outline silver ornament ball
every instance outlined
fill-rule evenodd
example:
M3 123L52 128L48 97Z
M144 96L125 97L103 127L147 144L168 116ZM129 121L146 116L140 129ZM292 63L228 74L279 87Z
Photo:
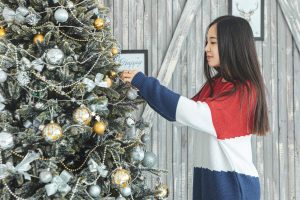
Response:
M142 161L144 158L145 153L142 148L138 146L139 147L134 148L131 152L130 154L132 162L133 161Z
M51 172L47 170L44 170L40 172L39 176L39 180L43 183L49 183L52 179L53 178Z
M142 162L142 165L145 167L149 167L149 168L153 167L156 163L157 159L155 154L152 152L146 152L144 156L144 158Z
M5 71L1 70L0 71L0 83L2 83L6 81L7 79L7 73Z
M127 197L131 195L131 188L127 186L127 187L121 189L120 192L122 195L122 196Z
M10 133L5 131L1 131L0 134L0 148L4 150L12 148L14 146L13 135Z
M46 54L46 62L53 65L58 65L62 64L65 56L62 50L57 48L53 48L49 50L48 50Z
M124 198L124 197L120 195L120 196L115 199L118 200L126 200L126 198Z
M91 186L90 186L88 191L91 196L94 197L99 197L101 192L101 189L99 185L93 185Z
M141 141L146 144L147 143L149 143L151 139L150 135L149 134L145 134L141 137Z
M133 118L129 117L127 117L126 120L126 124L130 127L134 126L135 124L135 122Z
M62 23L67 21L69 16L68 12L64 9L62 8L60 8L56 10L54 14L54 18L58 21L56 22L60 22Z
M131 100L135 100L138 96L137 91L134 89L132 88L128 90L126 94L127 98Z

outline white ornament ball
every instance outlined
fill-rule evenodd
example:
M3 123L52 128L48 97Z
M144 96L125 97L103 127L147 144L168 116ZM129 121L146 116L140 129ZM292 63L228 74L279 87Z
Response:
M135 122L133 118L129 117L127 117L126 120L126 124L130 127L134 126L135 124Z
M95 197L99 197L101 192L101 189L99 185L94 185L90 186L88 191L91 196L95 198Z
M131 100L135 100L138 96L138 94L136 90L132 88L131 88L127 91L127 95L126 93L127 98Z
M127 186L127 187L121 189L120 192L122 195L122 196L127 197L131 195L131 188Z
M62 8L60 8L56 10L54 14L54 18L58 21L56 22L62 22L62 23L67 21L69 16L68 12L64 9Z
M145 134L141 137L141 141L146 144L146 143L150 142L151 139L150 134Z
M48 50L46 54L46 62L53 65L58 65L62 64L65 56L62 50L57 48L53 48L53 49Z
M4 150L9 149L14 146L13 136L12 134L5 131L1 131L3 132L0 132L0 148Z
M44 171L40 172L39 176L39 180L43 183L49 183L52 179L53 178L51 172L47 170L42 170Z
M6 81L7 79L7 73L2 70L0 70L0 83L2 83Z

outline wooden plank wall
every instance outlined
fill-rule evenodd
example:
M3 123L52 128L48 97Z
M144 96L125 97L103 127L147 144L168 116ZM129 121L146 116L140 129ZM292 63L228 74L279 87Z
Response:
M272 200L287 200L300 199L300 85L300 56L279 5L275 0L265 0L264 28L265 36L264 41L257 41L256 46L268 92L269 113L271 126L270 134L265 137L253 137L253 158L260 175L261 185L261 199ZM120 43L123 49L147 49L149 53L149 75L156 77L158 73L173 34L187 0L102 0L103 3L111 9L110 15L114 34ZM169 170L168 174L161 179L167 183L170 189L170 199L178 200L192 199L192 181L193 165L197 152L197 135L192 129L175 126L156 114L155 116L151 133L152 141L148 148L158 155L158 167ZM210 21L221 15L227 14L228 0L202 0L201 8L197 14L185 44L178 64L169 87L180 94L191 97L198 91L204 81L202 65L203 55L204 39L206 28ZM294 2L295 8L299 10L300 6L299 0Z

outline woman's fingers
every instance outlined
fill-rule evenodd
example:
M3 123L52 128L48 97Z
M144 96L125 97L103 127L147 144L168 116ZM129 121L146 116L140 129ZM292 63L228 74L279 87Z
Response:
M121 75L121 79L125 82L131 82L133 78L137 72L136 70L124 70Z

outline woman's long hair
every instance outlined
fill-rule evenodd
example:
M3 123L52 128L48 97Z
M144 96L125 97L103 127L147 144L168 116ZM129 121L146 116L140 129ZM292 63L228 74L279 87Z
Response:
M238 17L227 15L228 16L223 16L216 19L209 25L207 31L212 25L216 24L217 30L217 35L218 47L220 62L220 67L209 67L206 58L206 51L204 57L204 72L211 90L211 96L213 93L213 77L222 77L227 81L231 82L235 87L229 92L224 95L228 95L235 92L240 85L246 84L249 94L252 94L251 87L247 87L249 82L255 89L256 97L254 116L253 129L252 131L258 135L265 135L269 130L269 124L266 99L265 88L255 47L254 39L251 27L245 19Z

